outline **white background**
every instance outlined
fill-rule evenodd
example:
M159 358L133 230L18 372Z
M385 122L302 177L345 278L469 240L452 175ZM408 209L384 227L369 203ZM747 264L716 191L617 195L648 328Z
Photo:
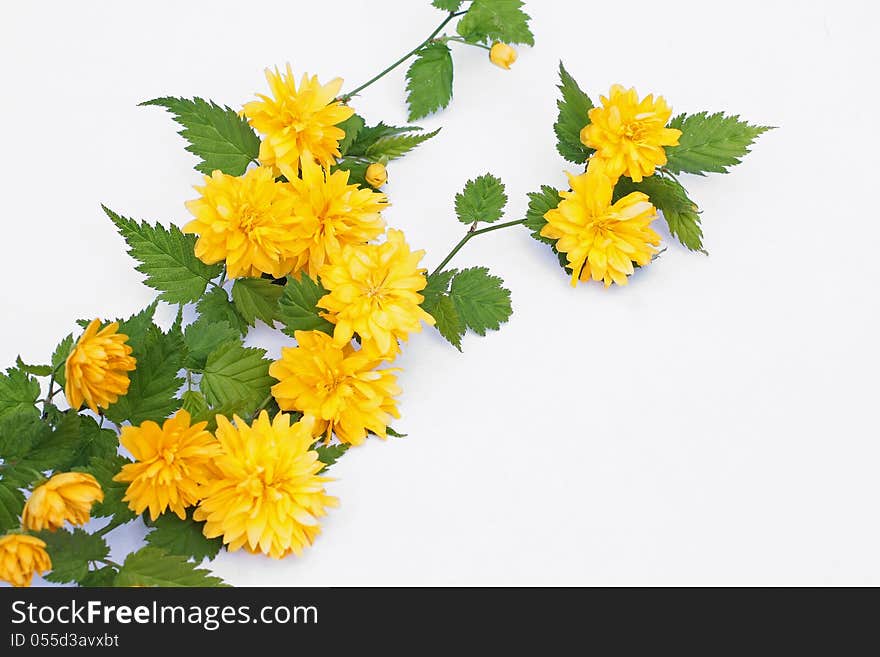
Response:
M560 59L595 99L615 81L665 95L676 111L725 110L777 127L732 174L685 181L703 211L707 258L674 244L625 288L570 287L551 253L520 228L473 240L453 264L488 264L512 289L516 314L497 335L466 338L462 356L430 330L412 338L403 358L401 430L410 437L353 449L333 470L332 492L342 499L308 556L277 562L243 553L220 555L213 567L236 585L619 584L880 584L880 540L877 409L878 333L878 160L876 3L865 1L627 2L528 1L537 43L507 72L490 65L483 51L455 45L455 99L450 109L421 123L444 128L439 137L390 169L388 222L405 230L412 245L427 248L426 265L436 265L463 232L452 215L452 197L468 178L492 170L509 185L509 220L523 216L527 193L546 183L563 187L566 164L554 150L556 66ZM127 215L182 224L198 176L168 114L136 103L160 95L197 95L237 106L265 89L262 68L290 61L295 70L345 78L350 90L417 43L443 18L427 1L211 2L18 2L5 5L0 30L2 228L0 362L43 361L79 317L128 315L152 300L99 203ZM354 105L371 121L405 122L402 70L369 89ZM117 558L140 540L142 528L111 533ZM249 338L276 356L285 339L263 327Z

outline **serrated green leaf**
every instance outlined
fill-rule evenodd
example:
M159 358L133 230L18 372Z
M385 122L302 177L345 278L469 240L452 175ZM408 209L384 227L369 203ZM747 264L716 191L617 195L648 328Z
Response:
M352 116L336 126L345 132L345 137L339 143L339 149L341 156L345 156L354 142L360 132L365 126L365 122L363 118L357 114L353 114Z
M146 344L148 335L155 327L153 320L158 303L155 301L141 311L125 319L117 319L119 326L118 332L128 336L128 344L133 348L133 354L136 358L145 352Z
M407 100L409 108L409 120L419 119L447 106L452 99L453 87L453 63L450 49L445 43L433 42L420 50L416 58L407 72Z
M525 223L525 227L530 230L533 238L547 244L553 245L555 241L549 238L542 236L541 232L547 223L545 216L549 211L557 208L562 199L556 189L547 185L543 185L538 192L533 192L528 194L529 202Z
M81 587L112 587L117 574L117 569L111 566L106 566L90 571L82 578L78 581Z
M512 312L510 291L503 287L503 281L498 277L490 275L486 267L475 267L460 271L452 280L449 294L461 320L466 326L480 335L485 335L487 330L498 330L501 324L508 320Z
M19 410L0 419L0 457L3 461L0 471L0 479L12 488L26 487L34 480L40 477L42 471L52 467L53 461L51 453L46 463L46 454L39 452L40 447L47 443L52 433L52 427L39 416L24 410Z
M333 335L334 325L320 315L325 312L317 306L318 302L327 292L320 282L312 279L303 272L299 279L289 276L278 306L278 318L282 325L282 332L293 338L296 330L318 330Z
M324 464L324 470L325 470L334 464L343 456L350 446L351 445L341 443L334 445L324 445L318 446L314 449L318 454L319 461Z
M450 12L454 12L458 11L463 1L464 0L432 0L432 5L437 8L446 11Z
M256 320L260 319L270 327L274 326L273 322L276 318L278 301L282 294L283 288L269 280L261 278L243 278L235 281L231 291L234 304L244 320L251 326L255 326Z
M344 158L337 161L331 168L331 172L342 171L347 171L349 174L348 184L355 185L365 188L370 187L366 181L366 171L370 163L363 160L352 158Z
M387 435L394 437L400 438L404 438L407 437L407 434L403 434L398 432L391 427L387 425L386 430Z
M205 421L209 408L205 397L200 391L190 390L183 393L181 400L181 408L190 413L193 424L200 421Z
M111 429L103 428L91 417L84 415L79 415L72 412L66 412L58 429L65 427L71 437L73 449L72 457L66 469L78 466L86 466L94 459L109 459L115 456L119 446L117 434Z
M75 528L71 531L60 530L55 532L45 531L39 533L38 537L46 543L46 548L52 563L52 570L44 576L47 581L58 583L63 583L83 580L88 573L90 562L97 562L106 558L109 553L109 547L101 536L94 534L90 534L79 528Z
M427 312L431 313L431 308L435 307L438 302L440 297L447 294L452 277L458 272L454 269L450 269L444 271L432 273L427 278L427 284L425 288L421 293L424 299L422 306Z
M27 374L38 376L49 376L52 372L54 368L50 365L36 365L26 364L22 359L20 355L16 359L16 368Z
M188 586L209 587L226 586L221 579L212 575L209 570L200 568L182 556L169 554L163 550L152 546L148 546L128 555L114 581L115 586L151 586L165 587Z
M14 484L8 482L4 479L0 479L0 534L8 530L20 526L20 516L24 506L25 501L23 495Z
M229 342L240 342L241 336L238 330L234 328L226 321L211 321L203 317L186 327L184 339L187 351L184 364L187 368L199 371L203 369L208 355L222 345Z
M772 128L765 126L756 126L740 120L738 116L727 116L720 112L712 114L703 112L692 115L682 114L672 119L668 127L682 130L678 146L666 148L667 161L666 168L674 173L686 172L701 175L708 173L727 173L729 168L740 163L742 158L750 152L749 148L756 138Z
M203 530L204 522L197 522L193 520L191 511L183 521L172 513L165 513L150 523L154 527L146 536L145 540L151 546L162 549L169 554L177 555L193 559L198 563L206 559L212 559L216 556L223 544L221 537L211 539L204 537Z
M208 322L226 322L231 326L239 331L240 335L246 335L248 331L248 325L230 300L226 291L221 288L215 288L202 297L198 304L197 308L201 318Z
M66 383L66 375L64 365L74 345L73 335L71 334L63 339L54 350L51 360L52 367L55 374L55 381L63 388Z
M200 298L211 280L219 276L222 268L220 264L206 265L194 255L196 235L184 235L174 224L167 229L159 224L151 225L146 222L139 222L120 216L105 206L101 207L113 222L129 247L128 253L140 263L135 269L146 275L145 284L159 291L159 298L171 304L191 303Z
M106 410L106 416L118 426L127 421L136 426L147 420L151 420L160 422L179 408L177 393L184 380L177 375L183 364L182 341L179 336L163 334L158 327L152 326L147 332L142 352L137 355L137 368L129 373L130 383L128 392Z
M561 93L561 98L557 100L558 114L557 120L554 126L554 131L557 137L557 150L567 160L574 163L585 163L594 151L583 144L580 139L581 130L590 122L588 113L593 107L592 101L560 62L559 70L560 82L558 88Z
M104 501L94 504L91 510L91 516L95 518L112 517L110 525L118 526L135 519L136 515L123 500L129 483L113 481L113 477L120 472L124 465L133 462L117 454L110 458L93 458L87 467L74 468L75 471L86 472L92 474L100 485L104 493Z
M435 327L442 336L460 351L462 350L461 341L466 329L466 327L452 299L449 295L443 295L438 298L436 303L429 312L435 320Z
M38 381L21 370L16 368L8 368L5 374L0 373L0 418L17 413L20 411L29 413L35 416L39 416L39 411L36 407L36 402L40 395L40 385Z
M168 109L183 129L178 133L190 143L186 150L202 159L195 168L208 176L215 170L234 176L242 175L252 161L257 161L260 147L260 140L245 118L239 116L235 110L198 98L189 99L183 98L163 97L141 103L142 106L160 106Z
M266 352L262 349L244 347L237 343L229 343L220 347L209 355L199 387L211 406L216 407L231 405L238 410L239 414L249 414L269 395L270 387L277 381L268 374L271 361L264 358Z
M368 151L378 142L382 140L421 131L423 129L418 126L395 126L386 124L380 121L379 123L373 126L365 126L359 132L356 139L351 145L347 153L348 157L365 158L368 156Z
M509 44L521 44L534 45L534 36L529 26L530 17L522 10L524 3L520 0L474 0L467 13L459 22L457 28L458 33L470 43L488 43L496 41Z
M489 173L467 182L462 192L455 196L455 209L459 220L463 223L468 225L478 222L492 223L500 219L503 215L504 208L507 203L508 198L505 192L505 187L501 180Z
M670 231L684 246L691 250L705 253L702 244L702 232L698 207L688 196L683 186L674 180L654 175L636 183L627 178L621 178L615 188L614 195L615 201L632 192L641 192L646 194L654 205L661 213L666 221Z
M419 145L432 138L440 132L439 128L433 131L409 133L382 137L374 141L366 150L366 156L374 161L383 160L393 160L401 157L409 152Z

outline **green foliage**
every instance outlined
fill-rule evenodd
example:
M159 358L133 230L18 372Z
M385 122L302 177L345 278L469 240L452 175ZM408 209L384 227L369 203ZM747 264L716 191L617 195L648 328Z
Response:
M193 423L207 420L207 416L209 412L209 407L206 398L200 391L194 390L187 390L181 397L181 408L189 412Z
M126 319L119 319L115 320L119 323L119 332L129 337L128 343L133 349L134 356L137 357L145 352L148 333L156 327L153 320L158 303L155 301L141 311Z
M70 450L70 459L64 463L60 461L54 465L56 470L65 470L75 467L87 466L93 459L107 459L112 458L116 455L118 447L118 441L116 433L110 429L101 428L97 422L90 416L80 415L72 411L68 411L63 414L56 430L60 435L57 440L63 444L63 451Z
M51 360L51 364L55 375L55 381L63 388L66 383L66 376L64 364L72 349L74 344L73 335L71 334L63 339L54 350Z
M172 113L175 119L183 128L179 133L190 145L185 149L201 159L195 168L208 176L215 170L234 176L240 176L245 172L250 162L258 160L260 139L244 118L239 116L235 110L198 98L189 99L183 98L163 97L141 103L142 106L154 105L164 107Z
M135 269L146 275L145 284L159 291L159 298L171 304L194 302L201 297L210 281L221 274L221 265L206 265L194 255L196 236L184 234L174 225L167 229L159 224L151 225L145 222L139 222L120 216L105 206L101 206L129 246L129 254L140 263Z
M46 548L52 563L52 570L45 576L45 580L56 583L78 582L84 579L88 573L90 562L99 562L107 557L109 553L109 549L105 541L100 535L90 534L79 528L75 528L71 531L60 530L55 532L45 531L39 533L39 538L46 542Z
M588 112L593 106L592 101L560 62L559 72L560 80L558 87L561 93L561 98L557 101L558 117L554 127L554 131L557 137L557 148L560 154L567 160L574 163L585 163L594 151L583 144L580 138L581 130L590 122Z
M325 470L334 464L343 456L350 446L350 445L343 443L333 445L324 445L318 446L314 449L318 454L319 461L324 464L324 470Z
M429 309L435 307L439 300L443 295L447 294L451 280L457 271L453 269L443 271L430 274L427 278L427 284L425 288L421 293L424 298L422 306L427 312L432 313Z
M409 108L409 120L419 119L447 106L452 99L453 75L453 63L450 49L444 42L433 42L421 49L407 72L407 100Z
M307 274L302 273L299 278L289 276L278 305L278 319L282 325L282 331L290 337L295 337L294 332L298 330L318 330L332 335L334 326L321 316L322 310L317 307L318 302L327 292L320 282L312 279Z
M211 323L225 322L237 330L242 336L248 332L248 324L230 300L226 291L221 288L216 288L206 293L198 303L197 308L201 319Z
M117 569L111 566L106 566L90 571L82 578L78 581L81 587L101 587L103 588L112 587L117 573Z
M505 187L501 180L491 174L485 174L475 179L467 182L462 192L455 196L455 208L458 218L461 222L469 225L478 222L493 223L501 218L508 198L505 192Z
M184 381L176 375L183 365L182 340L175 332L166 334L153 324L146 330L143 346L135 351L137 366L135 370L129 373L130 385L127 393L107 409L106 414L109 419L119 425L127 421L136 426L146 420L161 421L178 408L177 393Z
M245 347L234 341L221 346L208 356L200 384L200 389L212 407L232 407L240 414L249 414L269 395L270 387L276 382L268 373L271 362L263 356L267 353L262 349Z
M0 533L18 527L20 523L19 517L23 509L25 501L23 495L14 483L7 482L4 476L0 481Z
M683 114L673 118L668 126L682 131L678 146L665 148L668 159L666 168L674 173L686 172L701 175L712 172L719 173L727 173L729 168L740 163L742 158L750 152L749 148L756 138L772 128L765 126L756 126L740 120L738 116L728 116L720 112L712 114L703 112L690 115Z
M193 521L191 511L183 521L172 513L168 512L149 523L154 527L147 535L146 540L149 545L163 550L169 554L182 556L200 562L206 558L211 560L216 556L223 544L221 537L210 539L206 538L202 531L204 523Z
M435 327L443 337L460 351L462 350L461 341L466 331L466 326L460 316L453 300L446 293L438 298L436 302L430 310L426 309L435 319Z
M160 587L181 586L215 587L225 586L221 579L211 575L210 571L198 567L183 556L170 554L159 548L150 545L128 555L114 581L114 586L156 586Z
M336 126L345 132L345 136L339 143L339 148L341 156L345 156L361 130L365 127L365 120L357 114L354 114L345 121Z
M40 386L37 380L20 369L16 368L8 368L5 374L0 373L0 418L20 412L25 412L36 416L40 413L36 407L36 402L40 395Z
M363 188L368 188L370 187L366 180L366 171L369 166L370 162L359 158L346 157L337 161L331 168L331 172L340 171L345 171L349 172L348 184L357 185Z
M554 244L554 240L543 236L540 234L547 223L545 216L550 210L557 208L562 199L556 189L544 184L538 192L528 193L529 203L526 218L525 227L529 229L533 238L547 244Z
M87 467L81 468L76 468L76 470L92 474L100 485L104 493L104 500L92 506L91 516L96 518L111 517L111 526L118 526L133 520L136 516L129 508L127 503L123 501L128 485L127 483L114 481L113 477L121 471L122 467L132 461L118 455L107 458L93 458Z
M674 180L654 175L637 184L626 178L621 178L615 189L615 200L635 191L639 191L646 194L654 205L662 214L667 223L671 234L690 250L705 253L702 243L702 232L698 207L688 196L686 191L681 184Z
M183 366L193 370L202 370L209 354L225 343L232 341L239 341L240 337L239 331L231 326L227 320L211 321L202 316L187 327L184 336L184 341L186 348L186 355Z
M272 328L277 314L278 301L283 291L281 286L273 284L271 280L260 278L244 278L236 280L232 288L232 297L235 306L244 320L251 326L255 326L256 320L259 319Z
M21 356L17 356L15 367L24 373L36 376L48 376L52 373L53 369L52 365L35 365L27 364L22 360Z
M530 17L522 10L524 3L520 0L474 0L468 12L459 22L457 28L458 33L470 43L489 43L497 41L509 44L521 44L534 45L534 36L529 26Z
M366 148L365 156L374 161L382 161L393 160L401 157L409 152L419 145L432 138L440 132L440 128L429 132L418 132L422 129L414 126L410 132L401 132L395 135L384 136L376 140Z
M461 5L463 0L432 0L432 5L437 8L446 11L450 12L454 12L458 11Z

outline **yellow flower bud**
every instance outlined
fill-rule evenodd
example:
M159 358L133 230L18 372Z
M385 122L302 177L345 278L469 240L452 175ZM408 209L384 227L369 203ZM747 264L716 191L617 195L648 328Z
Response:
M368 166L365 175L365 179L368 184L374 188L379 188L387 182L387 172L386 167L381 163L377 162Z
M29 587L34 573L41 575L52 568L51 560L46 550L46 543L42 540L26 534L8 534L0 538L0 579L8 582L17 587Z
M67 520L73 525L85 525L89 520L90 509L95 502L103 501L104 495L96 479L90 474L74 472L55 474L45 483L36 488L28 500L22 512L22 523L25 528L35 531L47 529L51 531L58 530Z
M515 49L504 43L497 42L490 48L489 58L492 63L508 71L517 58L517 53Z

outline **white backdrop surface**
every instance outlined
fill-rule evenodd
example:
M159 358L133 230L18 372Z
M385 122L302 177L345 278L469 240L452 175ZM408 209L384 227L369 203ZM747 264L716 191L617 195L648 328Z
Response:
M456 265L488 264L512 289L516 314L500 333L465 339L463 357L430 330L412 338L402 358L402 439L369 442L336 464L330 492L342 499L307 556L278 562L242 553L220 555L212 567L236 585L735 584L880 584L880 486L877 418L878 314L878 166L876 3L865 1L627 2L528 1L537 43L507 72L491 66L481 50L456 49L455 100L448 110L421 123L442 134L390 169L388 223L404 229L412 246L428 249L427 266L436 265L463 231L452 215L452 197L468 178L492 170L508 184L510 220L523 216L527 193L546 183L563 187L565 163L554 148L556 68L560 59L594 98L616 82L665 95L676 111L725 110L780 129L763 136L744 164L728 175L685 181L703 211L707 258L674 244L625 288L570 287L551 253L518 228L475 240L454 260ZM351 89L417 43L443 18L427 1L162 2L8 3L0 27L0 123L3 127L0 364L43 360L79 317L130 315L152 299L99 202L129 216L182 224L199 175L165 111L135 105L159 95L197 95L237 106L264 90L263 67L287 63L326 79L340 74ZM402 69L368 90L354 104L368 119L405 122ZM143 534L140 526L111 533L115 555L123 555ZM277 356L285 339L262 326L248 338Z

